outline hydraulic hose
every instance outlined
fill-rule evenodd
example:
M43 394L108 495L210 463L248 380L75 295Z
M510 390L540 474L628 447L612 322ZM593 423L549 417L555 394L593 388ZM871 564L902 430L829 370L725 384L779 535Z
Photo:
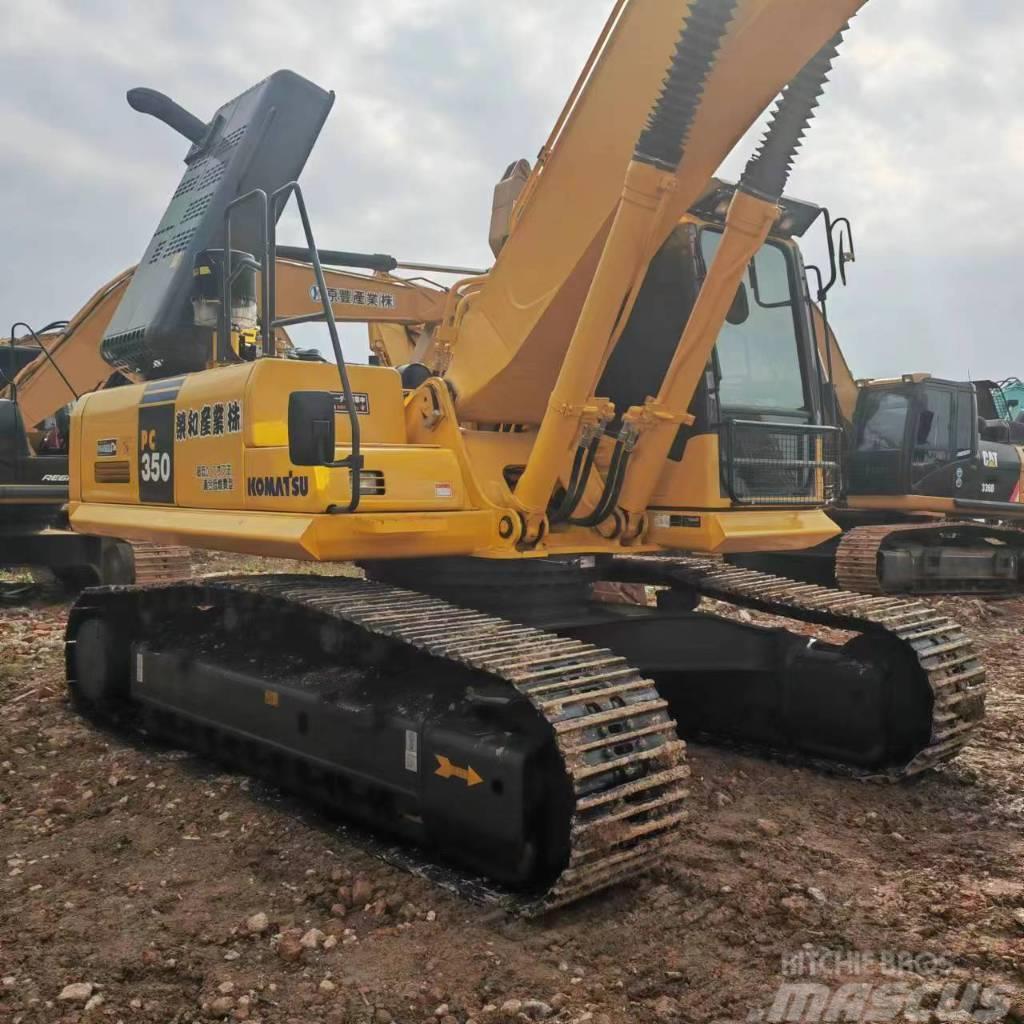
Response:
M593 511L584 517L569 519L570 524L586 527L593 527L598 525L610 515L618 503L625 477L625 473L631 452L626 446L625 440L620 437L616 442L610 462L609 469L602 495Z
M565 495L559 505L549 516L549 523L556 524L570 520L584 493L592 471L600 441L600 434L588 444L580 444L575 455Z

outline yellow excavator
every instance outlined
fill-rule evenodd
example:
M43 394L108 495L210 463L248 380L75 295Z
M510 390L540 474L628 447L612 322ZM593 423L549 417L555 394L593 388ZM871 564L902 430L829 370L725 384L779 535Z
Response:
M101 357L102 338L137 269L131 267L100 288L70 321L56 321L37 331L24 323L16 324L9 339L0 339L0 566L46 568L71 590L94 584L149 583L187 577L191 572L189 550L183 546L163 545L76 533L67 524L69 408L82 393L139 381L141 376L124 368L116 370ZM371 323L373 359L384 366L411 358L422 335L441 319L445 290L425 280L408 280L391 275L398 262L383 256L368 256L361 261L374 275L331 269L324 271L329 293L339 305L338 320L355 319ZM282 245L276 262L277 292L280 309L297 323L319 309L315 279L303 253ZM278 355L301 359L321 359L315 350L296 350L283 327L275 332L274 349ZM421 264L405 264L416 271L453 273L462 269ZM351 259L351 253L324 253L340 260Z
M823 509L835 491L837 429L827 425L794 234L807 210L781 196L856 0L619 0L534 168L514 163L495 195L494 266L445 290L440 317L416 326L377 322L370 335L396 352L393 366L346 364L335 323L353 299L329 288L323 262L366 264L372 257L318 250L298 177L334 97L291 72L276 72L202 121L158 94L134 100L190 140L184 176L106 330L100 351L107 364L144 381L83 396L72 414L71 525L84 532L323 562L358 561L366 579L297 574L228 576L158 587L92 588L72 608L66 634L70 693L86 712L115 717L265 776L421 850L418 864L445 863L466 890L527 914L542 912L635 876L656 862L688 810L684 737L707 737L861 775L903 778L955 756L984 714L985 671L960 626L924 605L795 583L689 554L812 547L837 531ZM276 355L274 333L296 321L278 311L277 218L294 200L336 366ZM764 138L736 187L711 179L721 160L780 92ZM592 602L593 584L609 580L657 585L657 608ZM695 608L703 595L798 620L797 633ZM749 351L727 329L763 315L772 326L769 359ZM844 645L811 638L815 623L854 634Z

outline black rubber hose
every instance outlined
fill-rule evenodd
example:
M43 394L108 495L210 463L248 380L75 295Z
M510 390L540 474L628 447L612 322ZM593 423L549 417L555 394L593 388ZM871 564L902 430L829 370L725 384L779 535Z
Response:
M586 446L581 444L577 446L565 492L559 506L549 514L549 523L562 522L566 516L573 497L578 488L580 475L586 452Z
M766 133L743 173L739 187L744 191L775 203L780 199L788 182L795 158L818 105L848 24L844 27L813 57L785 88L773 112Z
M693 0L660 93L637 144L634 155L635 160L671 171L675 170L681 162L693 123L702 99L706 83L735 10L737 0Z
M580 445L577 449L565 494L559 505L549 516L549 521L552 525L570 520L584 493L591 474L601 438L596 436L588 445Z
M626 450L624 441L620 439L616 443L609 466L609 470L602 495L595 509L586 516L570 520L571 524L586 527L594 527L604 521L616 506L624 483L626 467L628 463L630 452Z

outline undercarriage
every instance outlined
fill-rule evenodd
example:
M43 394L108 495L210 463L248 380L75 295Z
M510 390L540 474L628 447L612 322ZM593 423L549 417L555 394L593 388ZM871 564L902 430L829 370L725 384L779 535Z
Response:
M984 671L958 626L919 603L839 593L692 558L638 558L511 561L440 559L367 563L368 580L315 576L229 577L151 587L110 587L86 591L72 610L67 633L68 676L74 697L89 713L105 715L221 759L422 849L424 858L455 865L468 891L526 914L543 912L644 872L687 815L685 738L732 744L857 775L899 779L955 756L984 714ZM591 584L605 578L658 587L658 607L601 604L589 600ZM799 619L799 632L746 622L695 608L702 595ZM854 634L841 645L812 636L814 624Z
M838 538L806 551L787 553L773 552L729 557L734 564L827 586L834 584L846 589L863 593L952 594L969 593L999 595L1019 593L1024 585L1024 530L976 521L924 521L853 526Z

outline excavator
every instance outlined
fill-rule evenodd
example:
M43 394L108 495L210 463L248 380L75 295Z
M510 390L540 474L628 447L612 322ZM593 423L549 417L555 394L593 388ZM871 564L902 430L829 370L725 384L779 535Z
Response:
M838 429L828 425L794 237L813 211L782 194L857 0L618 0L535 166L514 163L495 193L492 269L464 276L443 293L440 316L413 325L377 320L370 336L396 354L391 366L347 364L335 321L354 312L328 285L324 263L366 265L382 258L318 248L298 177L335 97L292 72L276 72L202 120L161 95L142 105L189 140L185 173L106 329L99 351L106 364L141 381L83 395L71 415L70 524L82 532L324 563L356 561L365 578L303 574L225 575L161 586L89 588L71 609L65 637L68 688L83 712L147 731L269 779L392 838L419 867L442 864L465 893L536 915L634 878L658 862L688 813L686 738L718 741L860 776L902 779L943 763L962 749L984 714L985 670L959 625L920 602L851 594L733 567L709 554L818 545L838 531L824 511L836 489ZM295 203L305 242L297 251L315 279L316 314L280 314L277 223L285 203ZM335 364L280 357L273 336L300 317L325 325ZM764 137L735 187L712 179L718 164L777 96ZM657 607L593 602L593 586L605 580L657 586ZM797 628L766 627L698 605L703 596L788 617ZM771 326L763 352L722 336L751 317Z
M843 532L811 549L798 552L743 553L729 557L734 564L811 582L835 583L843 589L872 594L903 593L1020 593L1024 580L1024 419L1018 411L1019 399L1013 396L1013 381L947 381L922 372L884 379L855 379L830 327L815 308L815 336L828 384L826 406L845 435L841 494L828 513Z
M0 566L46 568L65 588L75 591L94 583L151 583L190 575L189 552L186 548L75 533L67 524L69 405L80 392L94 386L98 379L73 356L65 368L54 359L54 352L78 325L63 321L51 323L37 333L25 324L16 324L10 338L0 342L0 362L6 366L0 377ZM23 386L43 399L44 405L27 404L34 410L27 430L20 393ZM44 397L31 383L50 376ZM21 327L32 344L19 344L14 334ZM105 363L100 371L100 381L115 376ZM20 595L24 588L16 584L10 592Z
M70 321L56 321L37 331L24 323L16 324L10 338L0 342L0 565L41 567L52 572L66 588L75 592L86 585L133 583L145 584L190 576L190 552L185 546L152 544L77 533L67 525L69 406L86 392L134 382L142 378L127 369L115 370L100 355L103 336L137 268L129 268L100 288ZM389 273L398 263L376 255L362 261L375 276L330 269L324 272L329 294L339 303L338 321L355 318L373 325L373 358L386 366L414 351L419 332L440 319L444 289L427 281L396 278ZM282 309L297 322L319 309L311 268L284 245L277 259L278 296ZM296 350L284 328L275 331L275 353L299 359L321 359L315 350ZM423 264L406 264L412 269L429 272L466 270ZM387 316L389 322L376 325L375 318ZM14 338L16 329L24 331L23 340ZM344 261L350 254L333 254Z

